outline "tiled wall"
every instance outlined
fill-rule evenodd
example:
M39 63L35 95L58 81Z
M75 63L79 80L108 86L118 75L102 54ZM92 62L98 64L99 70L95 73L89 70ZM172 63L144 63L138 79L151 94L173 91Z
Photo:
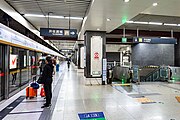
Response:
M178 44L175 45L175 66L176 66L180 67L180 39L178 39L177 42Z
M143 66L150 65L174 65L174 60L175 62L174 55L174 44L146 44L143 43L135 45L132 49L132 59L133 65L139 65Z

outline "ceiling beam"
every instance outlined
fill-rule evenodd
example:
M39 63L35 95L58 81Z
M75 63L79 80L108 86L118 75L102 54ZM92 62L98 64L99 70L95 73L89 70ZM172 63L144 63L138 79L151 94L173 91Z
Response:
M169 31L153 31L143 30L139 30L139 36L142 37L171 37L171 31L167 32ZM123 35L123 29L117 29L107 34L108 38L111 38L112 35L114 37L112 37L113 39L116 35L121 36ZM137 35L137 30L134 30L126 29L126 36L129 37L136 37ZM180 32L174 32L174 37L176 38L180 38Z

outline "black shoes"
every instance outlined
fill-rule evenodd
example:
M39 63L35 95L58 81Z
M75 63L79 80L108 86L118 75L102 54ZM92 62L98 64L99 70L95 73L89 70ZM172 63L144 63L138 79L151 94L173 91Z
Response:
M137 83L135 81L131 81L131 83Z
M44 105L40 108L49 108L51 106L47 105Z
M52 105L50 104L46 104L46 103L40 108L48 108Z
M46 105L46 103L42 104L45 105ZM51 104L48 105L51 106Z

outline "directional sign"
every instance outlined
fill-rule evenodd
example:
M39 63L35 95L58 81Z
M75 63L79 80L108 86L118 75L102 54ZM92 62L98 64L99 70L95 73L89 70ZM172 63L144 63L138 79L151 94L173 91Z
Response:
M77 30L75 29L67 29L53 28L40 28L40 35L43 36L52 36L67 37L77 37Z
M79 113L78 115L80 120L106 120L103 112L93 112L89 113Z
M126 43L127 42L127 38L122 38L122 43Z
M176 44L177 43L177 39L171 38L139 38L135 37L134 39L133 37L133 43L144 43L157 44Z

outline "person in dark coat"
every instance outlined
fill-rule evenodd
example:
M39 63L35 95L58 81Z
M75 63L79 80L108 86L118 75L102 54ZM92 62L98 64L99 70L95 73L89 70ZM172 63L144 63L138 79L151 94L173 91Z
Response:
M67 61L68 69L69 71L70 65L70 60Z
M53 66L51 57L46 57L46 65L44 67L42 74L42 79L44 84L44 88L46 97L46 103L40 108L49 107L51 105L52 93L52 84L53 70L54 69Z

